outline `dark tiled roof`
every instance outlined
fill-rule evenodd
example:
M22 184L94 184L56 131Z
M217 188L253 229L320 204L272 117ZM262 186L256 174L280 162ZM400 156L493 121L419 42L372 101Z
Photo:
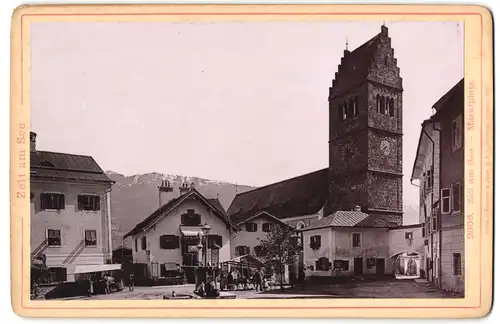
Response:
M338 211L324 218L320 219L303 229L304 230L308 230L326 227L373 227L392 228L396 226L396 225L385 220L379 216L371 215L362 212L356 211Z
M453 87L434 104L433 106L436 110L438 112L450 101L453 99L458 98L461 96L463 99L464 95L464 80L463 78Z
M158 220L169 213L172 210L180 203L190 196L194 195L203 203L209 206L216 211L216 214L222 221L236 229L236 227L231 221L225 212L223 212L223 207L221 211L215 206L209 200L204 198L196 189L193 188L185 193L171 200L161 207L156 210L149 216L144 220L136 225L133 229L124 236L124 238L134 235L143 231L153 224Z
M89 156L43 151L35 151L30 153L30 162L31 178L36 179L59 180L82 180L102 182L113 183L104 172L93 158L94 157Z
M228 214L233 222L239 223L259 212L265 211L280 219L282 218L313 214L317 212L325 205L328 195L328 168L283 181L249 191L237 195L231 204L228 210Z
M341 65L339 65L338 76L337 74L335 88L336 92L342 92L351 88L355 85L365 80L368 76L370 67L378 46L378 41L380 38L380 34L377 35L351 52L345 52L345 56L342 58Z
M220 202L217 198L212 198L214 199L207 199L210 204L216 209L227 217L227 213L223 207Z

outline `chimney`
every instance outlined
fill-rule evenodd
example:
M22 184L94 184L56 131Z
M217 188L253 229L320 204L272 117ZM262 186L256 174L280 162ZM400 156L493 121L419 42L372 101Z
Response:
M181 185L180 189L179 187L180 195L182 195L186 193L190 190L190 188L187 183L187 182L184 181ZM194 184L191 185L194 187Z
M170 183L170 181L163 179L160 186L158 187L159 199L159 206L160 208L166 204L171 200L175 198L176 198L173 188Z
M360 205L356 205L354 208L354 211L361 212L362 210L361 211L361 206Z
M381 26L381 35L386 36L388 36L388 29L385 25L385 24Z
M30 132L30 152L36 152L36 138L37 134L33 132Z

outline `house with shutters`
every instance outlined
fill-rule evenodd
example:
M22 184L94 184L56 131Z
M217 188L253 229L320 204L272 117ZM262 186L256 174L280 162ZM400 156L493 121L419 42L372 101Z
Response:
M266 256L266 252L261 245L261 240L265 240L267 236L272 230L273 226L291 226L278 218L266 212L260 212L253 216L245 219L235 224L239 229L238 235L231 241L231 257L234 258L251 255L260 260Z
M421 224L403 226L389 221L382 217L367 214L357 208L351 211L338 211L313 223L300 231L303 233L304 261L307 276L342 276L389 275L397 272L393 265L404 255L414 253L418 259L422 257L423 239L421 235ZM418 275L420 264L420 260L413 275Z
M50 280L56 282L75 281L84 269L92 269L96 272L103 270L111 270L120 266L110 264L112 259L111 236L110 193L113 183L91 156L80 155L37 150L36 144L37 134L30 132L30 242L32 263L43 259L50 272Z
M231 255L230 241L236 236L237 227L230 220L218 199L209 199L205 197L192 185L184 184L176 190L172 188L169 182L164 180L159 188L159 207L123 237L132 239L132 251L133 261L136 267L143 270L136 271L137 276L146 278L165 277L168 271L181 268L185 271L188 282L194 281L194 268L201 264L217 265L230 259ZM207 226L211 229L205 233L202 229Z
M421 191L420 198L421 222L426 225L423 232L425 236L427 264L426 273L428 280L433 282L444 290L464 293L465 270L464 254L465 250L464 215L464 145L463 141L464 127L463 113L464 109L464 78L458 82L433 105L434 114L422 124L422 133L427 136L419 142L411 180L418 181Z

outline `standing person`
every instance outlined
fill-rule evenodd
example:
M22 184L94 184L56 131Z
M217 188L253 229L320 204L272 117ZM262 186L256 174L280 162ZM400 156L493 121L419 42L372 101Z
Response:
M134 291L134 275L132 272L129 276L129 284L128 282L129 287L129 291L132 291L130 292Z
M228 290L233 290L234 280L232 272L229 272L227 276L227 282Z
M110 279L108 274L105 274L104 277L105 290L105 294L109 294L111 293L110 288Z
M305 273L303 268L300 268L299 271L298 278L299 284L301 287L303 291L305 288Z
M88 277L87 275L88 293L88 297L91 297L93 293L93 284L92 277L90 274Z
M253 279L256 291L261 291L263 290L262 285L262 274L260 271L260 269L257 269L254 274L253 277Z

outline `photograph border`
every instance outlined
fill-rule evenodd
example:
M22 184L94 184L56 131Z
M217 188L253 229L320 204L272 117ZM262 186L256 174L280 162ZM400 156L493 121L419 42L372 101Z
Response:
M481 317L489 312L492 304L493 212L493 50L491 13L485 7L460 5L190 5L27 5L16 8L12 18L11 37L11 283L12 307L18 315L32 317L290 317L384 317L435 318ZM160 300L140 301L50 301L30 301L29 248L30 213L29 200L30 185L29 179L30 83L30 26L31 22L75 21L84 22L121 21L125 22L144 21L170 22L276 21L332 21L336 20L409 21L460 21L464 23L464 75L465 79L464 142L465 254L465 299L371 299L230 300L164 301Z

